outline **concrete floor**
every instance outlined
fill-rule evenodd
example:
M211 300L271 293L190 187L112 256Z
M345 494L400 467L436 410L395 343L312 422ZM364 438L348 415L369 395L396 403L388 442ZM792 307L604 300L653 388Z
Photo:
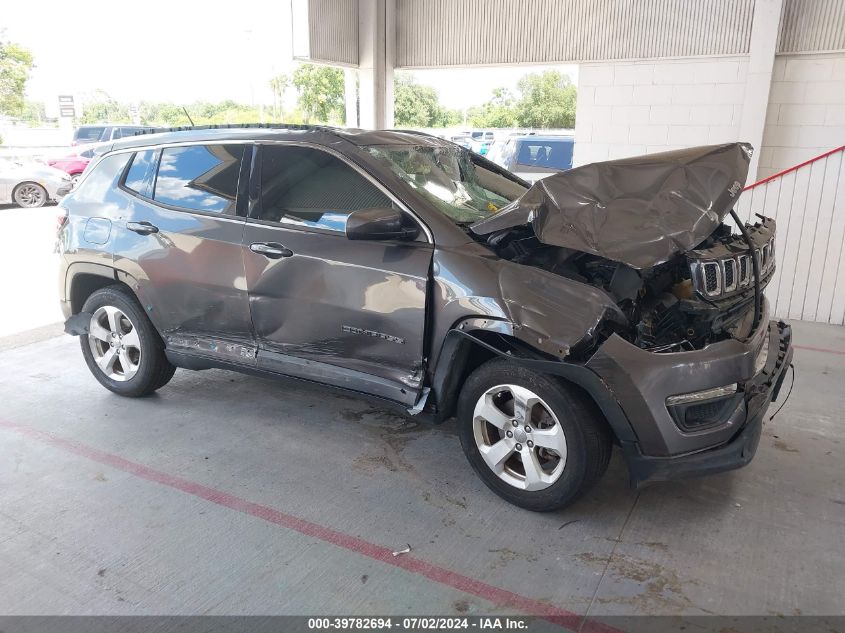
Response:
M796 383L789 404L765 429L757 456L748 468L704 479L655 485L634 493L627 488L624 465L617 454L600 486L569 510L545 515L528 513L500 501L481 484L464 460L452 422L438 427L421 426L366 400L295 381L271 381L222 371L178 372L170 385L145 400L122 399L102 389L86 369L75 340L55 326L0 339L0 570L0 614L107 614L536 613L600 617L617 614L843 614L842 588L845 584L845 388L845 328L795 323ZM390 553L409 544L413 551L402 557Z

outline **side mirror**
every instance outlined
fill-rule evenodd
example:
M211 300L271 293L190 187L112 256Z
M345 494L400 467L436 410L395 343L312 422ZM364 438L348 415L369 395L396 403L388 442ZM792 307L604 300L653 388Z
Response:
M347 217L345 232L348 239L353 240L411 240L417 237L418 231L417 227L410 227L404 224L402 213L394 208L368 208L354 211Z

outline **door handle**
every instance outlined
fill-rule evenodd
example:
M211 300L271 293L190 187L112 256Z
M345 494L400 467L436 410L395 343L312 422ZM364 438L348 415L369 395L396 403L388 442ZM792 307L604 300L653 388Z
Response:
M289 257L293 255L292 251L278 243L271 242L269 243L259 243L252 243L249 248L254 252L260 254L272 259L278 259L284 257Z
M159 228L147 221L143 221L139 222L127 222L127 229L141 235L148 235L160 232Z

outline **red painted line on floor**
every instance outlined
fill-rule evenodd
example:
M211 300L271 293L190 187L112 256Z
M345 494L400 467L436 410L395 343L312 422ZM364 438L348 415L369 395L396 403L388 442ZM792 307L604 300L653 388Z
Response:
M0 427L110 467L183 492L219 505L269 522L334 545L383 563L388 564L493 603L499 607L506 606L549 621L574 631L590 631L594 633L622 633L621 630L544 602L535 600L430 563L410 555L393 556L390 549L264 505L257 504L231 494L157 470L81 443L76 441L5 420L0 420Z
M818 347L793 344L794 349L798 349L826 353L838 355L845 355L845 351L841 350L837 350L826 348L822 348Z

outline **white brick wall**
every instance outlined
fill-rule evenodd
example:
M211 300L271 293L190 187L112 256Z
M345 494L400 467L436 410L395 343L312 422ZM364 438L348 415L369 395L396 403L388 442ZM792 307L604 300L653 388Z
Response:
M762 178L841 145L845 145L845 53L778 56L774 63L772 82L758 176Z
M580 67L576 125L576 144L574 161L576 165L693 145L745 140L738 137L746 86L748 63L745 56L719 58L595 63L584 64ZM775 59L758 176L762 178L845 143L845 53L779 56Z
M748 63L744 56L700 59L657 60L628 63L585 63L579 69L579 88L575 131L576 141L574 161L576 165L597 161L668 150L686 146L732 141L736 140L740 122ZM845 118L844 111L838 115Z

